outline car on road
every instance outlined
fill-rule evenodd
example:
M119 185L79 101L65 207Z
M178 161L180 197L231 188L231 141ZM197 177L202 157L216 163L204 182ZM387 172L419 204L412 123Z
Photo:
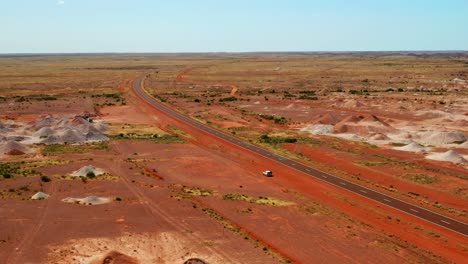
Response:
M267 177L272 177L273 176L273 172L269 170L265 170L267 171L262 172L263 175Z

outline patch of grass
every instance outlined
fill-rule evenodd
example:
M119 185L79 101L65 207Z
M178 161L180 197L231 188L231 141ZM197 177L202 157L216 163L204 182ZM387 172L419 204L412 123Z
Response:
M377 161L373 162L369 161L356 161L355 163L362 165L371 167L376 166L382 166L389 165L393 164L393 163L386 161Z
M428 184L433 183L437 181L437 178L433 176L425 175L427 174L417 174L407 173L409 174L404 174L400 176L402 178L416 183L423 184Z
M2 175L4 179L9 179L15 176L35 176L40 175L40 172L36 171L34 168L34 164L30 163L26 164L25 162L9 162L5 163L0 163L0 175Z
M318 100L318 97L314 96L301 95L298 99L307 100Z
M157 99L161 102L163 103L167 102L167 99L157 94L153 94L153 97Z
M452 189L452 193L458 196L464 197L468 196L466 193L468 189L468 188L461 187L457 187L457 188Z
M168 134L162 134L164 135L156 134L145 134L129 133L123 134L125 133L121 133L118 135L111 136L112 139L120 139L141 140L148 140L157 143L165 144L174 143L185 143L185 140L176 135Z
M264 119L273 121L278 124L286 124L288 122L286 118L282 117L277 117L273 115L269 115L261 114L259 116Z
M223 195L223 200L227 200L244 201L248 202L262 205L277 206L289 206L294 204L293 202L285 201L279 199L268 197L263 197L261 196L257 198L246 196L248 195L238 194L227 194Z
M186 133L180 129L176 127L171 125L168 125L165 127L173 133L184 138L192 138L192 139L194 138L190 135Z
M297 139L296 138L286 137L271 137L266 134L260 135L259 142L268 144L273 145L285 143L296 143L297 141Z
M219 99L219 102L226 102L235 101L239 100L235 97L225 97L227 98L223 98Z
M238 226L232 222L222 216L217 212L213 209L200 206L201 210L207 215L223 226L226 229L234 233L239 235L244 238L244 240L248 241L253 244L257 248L262 248L268 254L278 260L284 263L292 263L289 259L272 250L266 245L264 244L250 233L244 231Z
M96 150L103 150L108 151L111 149L108 144L108 143L104 141L102 142L93 143L89 144L77 145L62 144L46 145L44 146L41 152L45 155L52 154L78 154L90 152Z
M42 149L42 153L46 155L49 154L67 154L82 153L86 152L86 149L81 146L77 145L62 145L56 144L54 145L47 145Z
M189 194L191 196L211 196L213 193L213 191L206 189L194 187L190 187L184 186L182 189L182 190L185 194Z
M41 101L52 101L57 100L57 98L53 96L47 95L30 95L28 96L15 96L15 102L29 102L30 100Z

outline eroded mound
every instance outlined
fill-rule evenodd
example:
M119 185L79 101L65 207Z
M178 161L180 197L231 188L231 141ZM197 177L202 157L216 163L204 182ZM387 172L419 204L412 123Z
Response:
M71 240L64 244L49 246L48 263L54 263L61 264L78 263L99 264L106 263L119 264L123 263L128 264L139 263L143 264L150 263L173 264L192 263L202 264L207 263L232 263L225 259L219 255L215 255L208 251L208 252L182 234L171 232L163 232L159 233L126 233L119 237L107 237L76 239ZM112 249L111 253L108 249Z
M468 138L466 134L461 132L435 132L430 131L423 133L421 136L420 142L425 143L423 144L438 145L449 144L451 143L462 142L468 139Z
M22 151L15 149L13 149L9 151L4 154L15 156L16 155L22 155L26 154Z
M92 196L87 196L89 197L81 198L73 198L69 197L61 200L64 202L69 203L74 203L86 205L98 205L107 203L111 202L111 198Z
M43 127L41 128L34 133L33 132L33 136L43 138L43 137L47 137L54 134L54 131L49 127Z
M23 154L29 152L30 150L29 148L22 144L18 142L11 140L10 140L0 146L0 153L8 153L12 151L16 152L17 153L22 152Z
M89 262L89 264L138 264L139 262L134 258L124 254L117 251L111 251L104 256L100 259Z
M98 176L104 174L105 172L101 169L95 167L91 165L86 165L88 166L85 166L76 171L75 171L71 174L70 174L71 176L80 177L85 177L91 174L95 175L93 176Z
M413 142L409 144L401 147L398 147L394 148L394 149L402 151L417 152L423 152L427 151L425 147L415 142Z
M321 124L317 124L315 125L310 125L301 129L301 131L305 131L315 135L319 135L328 134L332 132L333 130L333 126L331 125Z
M39 200L48 199L49 197L49 195L45 193L42 192L38 192L32 196L31 199L34 200Z
M446 161L458 164L462 164L467 163L467 161L463 156L456 152L452 150L449 150L449 151L441 153L436 153L426 156L427 159L429 159L441 161Z
M208 263L198 258L191 258L184 262L184 264L206 264Z

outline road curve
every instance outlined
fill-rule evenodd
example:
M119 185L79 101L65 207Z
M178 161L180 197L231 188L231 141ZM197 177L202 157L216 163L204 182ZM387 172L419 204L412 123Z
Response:
M172 117L206 133L210 134L218 138L276 162L295 170L340 188L354 193L418 218L460 234L464 236L468 236L468 226L467 224L423 208L392 197L346 180L321 171L287 158L273 153L260 147L241 140L237 138L209 127L166 106L156 101L142 89L142 83L146 76L142 76L134 80L133 84L133 88L136 94L144 101L158 110Z

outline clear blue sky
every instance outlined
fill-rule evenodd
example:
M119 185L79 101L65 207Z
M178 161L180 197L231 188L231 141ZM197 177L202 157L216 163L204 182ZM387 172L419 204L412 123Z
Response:
M0 0L0 53L73 52L223 52L266 51L335 51L394 50L468 50L468 0L257 0L69 0Z

